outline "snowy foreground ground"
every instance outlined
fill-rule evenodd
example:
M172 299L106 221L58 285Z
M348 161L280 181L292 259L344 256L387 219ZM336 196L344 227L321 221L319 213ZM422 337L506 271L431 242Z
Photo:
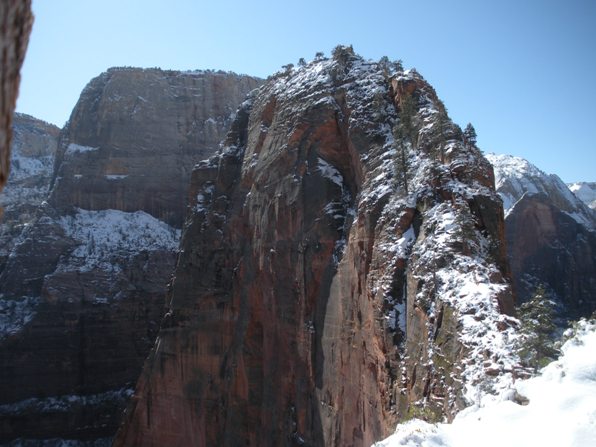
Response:
M581 321L576 335L562 346L562 357L544 368L538 376L530 379L517 381L512 388L490 403L482 407L473 406L459 413L452 424L430 424L416 419L398 426L395 434L373 446L382 447L407 446L412 447L504 447L591 447L596 446L596 323ZM528 405L520 405L511 400L516 393L528 399Z

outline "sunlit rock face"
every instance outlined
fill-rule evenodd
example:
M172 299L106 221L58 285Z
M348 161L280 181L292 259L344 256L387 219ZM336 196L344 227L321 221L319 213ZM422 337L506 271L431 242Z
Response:
M164 295L175 264L192 167L200 160L215 153L234 116L235 111L248 92L260 83L258 79L221 72L181 72L124 68L109 70L88 83L57 143L48 137L48 153L55 151L50 194L34 212L35 217L18 236L10 250L0 277L0 421L0 442L21 439L65 439L109 441L118 426L121 414L157 333L164 310ZM25 141L20 151L35 152L36 139ZM38 161L46 159L40 152Z
M496 377L511 372L513 362L507 349L513 302L507 277L502 204L495 192L492 168L473 144L464 143L461 130L449 120L432 87L415 71L404 72L398 63L365 61L347 48L339 48L332 59L321 59L274 76L242 104L220 154L198 165L192 173L189 211L183 228L181 249L167 302L168 312L139 381L126 417L114 445L275 446L366 446L392 432L397 421L417 416L431 420L448 419L473 398L475 386L491 387Z
M548 175L521 158L504 155L487 155L495 169L497 190L502 197L505 207L506 238L513 282L519 302L527 301L534 295L539 287L545 288L549 297L559 302L558 313L564 318L589 317L596 309L596 212L579 199L556 175Z

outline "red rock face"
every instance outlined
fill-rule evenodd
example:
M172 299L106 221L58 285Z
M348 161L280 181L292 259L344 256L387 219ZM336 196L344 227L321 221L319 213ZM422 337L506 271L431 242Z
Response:
M12 135L12 116L15 108L20 80L20 69L23 63L33 21L33 16L31 12L31 0L6 0L0 6L0 16L2 23L0 30L0 69L1 73L0 96L0 192L8 179L10 160L10 151Z
M276 446L367 446L389 434L398 420L413 416L413 403L419 401L432 414L451 416L463 405L462 383L474 380L453 366L464 358L477 367L479 381L490 352L467 358L476 345L462 343L455 284L448 286L452 264L477 257L464 268L487 288L486 311L477 316L496 326L499 297L506 309L512 306L511 294L498 266L507 264L501 247L503 230L502 209L493 189L492 170L476 149L463 147L460 130L450 125L446 163L440 163L430 154L437 143L429 133L437 105L435 91L416 74L387 75L382 66L351 56L345 62L321 61L266 83L240 110L220 156L198 165L191 178L191 207L183 231L183 241L168 302L169 310L137 386L132 403L113 445ZM417 147L408 142L410 194L395 184L396 154L391 128L399 122L400 95L412 95L416 102ZM487 262L489 251L497 263ZM435 272L435 288L428 287Z

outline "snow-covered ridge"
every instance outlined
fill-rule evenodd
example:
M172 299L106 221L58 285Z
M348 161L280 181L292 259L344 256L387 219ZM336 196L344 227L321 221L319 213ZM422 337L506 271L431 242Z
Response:
M431 424L415 419L398 426L395 434L375 445L375 447L475 447L480 445L488 447L568 446L573 447L586 447L596 445L596 408L593 403L596 396L596 358L593 354L596 350L596 322L581 321L577 326L576 335L563 345L561 357L544 368L537 377L510 383L497 399L484 400L482 405L470 407L458 414L452 424Z
M549 197L553 204L568 214L581 224L589 228L594 228L595 214L581 200L577 198L560 178L553 174L546 174L535 166L524 159L516 156L495 154L486 154L485 156L493 166L495 177L495 186L503 201L505 216L509 214L517 202L525 195L544 194Z
M79 243L78 247L71 253L69 261L66 265L62 264L59 268L66 270L77 269L81 271L88 271L97 268L110 272L120 271L119 260L127 259L143 251L155 251L159 250L174 251L178 248L180 231L142 211L131 213L115 210L88 211L79 209L74 215L60 217L60 223L67 235Z
M596 210L596 182L578 182L567 185L573 193L581 200L592 209Z

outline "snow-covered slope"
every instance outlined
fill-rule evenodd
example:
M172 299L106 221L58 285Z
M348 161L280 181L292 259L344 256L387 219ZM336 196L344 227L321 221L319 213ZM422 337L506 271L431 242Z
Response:
M596 358L593 354L596 350L596 321L578 323L577 334L563 345L561 358L543 369L537 377L512 383L498 398L483 400L481 404L467 409L458 414L452 424L429 424L420 420L413 420L399 426L394 435L374 445L380 447L406 446L413 447L477 447L506 446L510 447L547 446L587 447L596 445Z
M596 213L587 207L582 200L578 199L558 176L545 173L523 158L509 155L493 154L486 154L486 158L490 161L493 166L495 175L495 186L503 201L505 215L507 216L518 201L526 194L530 195L545 194L552 204L568 214L578 222L590 229L594 229L596 225Z
M596 209L596 182L575 182L577 183L568 184L569 189L581 200L585 203L592 209Z

